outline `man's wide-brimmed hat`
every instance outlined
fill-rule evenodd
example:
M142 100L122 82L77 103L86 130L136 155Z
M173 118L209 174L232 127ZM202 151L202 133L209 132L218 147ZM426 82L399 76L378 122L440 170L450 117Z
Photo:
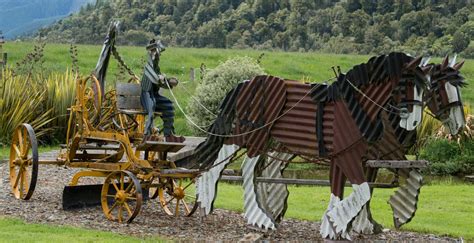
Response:
M152 39L146 47L147 50L157 49L160 53L161 52L165 51L165 47L161 42L160 40L156 41L155 39Z

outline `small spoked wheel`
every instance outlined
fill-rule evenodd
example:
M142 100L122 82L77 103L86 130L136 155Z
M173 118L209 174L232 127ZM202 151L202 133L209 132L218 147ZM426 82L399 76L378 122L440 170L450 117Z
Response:
M135 176L134 174L128 171L118 171L110 174L106 179L103 185L101 195L101 201L103 212L108 219L113 221L131 223L135 217L139 214L143 199L142 190L139 180Z
M197 207L196 199L193 194L190 190L194 189L194 179L188 178L170 179L172 178L163 178L159 180L161 185L158 189L158 195L160 203L165 213L171 216L190 216L196 211Z
M14 196L18 199L29 200L33 194L36 185L38 173L38 148L36 136L31 125L24 123L16 128L13 135L10 153L9 165L11 190Z

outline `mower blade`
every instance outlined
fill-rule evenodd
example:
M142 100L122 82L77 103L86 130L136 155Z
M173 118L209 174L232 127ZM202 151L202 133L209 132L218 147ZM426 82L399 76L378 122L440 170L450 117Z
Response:
M92 207L96 206L101 205L101 198L102 184L97 184L93 185L87 185L69 186L65 186L63 192L63 210L69 210L88 207ZM142 192L143 200L149 200L149 190L143 190ZM108 195L114 195L116 192L115 188L109 187ZM125 183L124 187L127 187L128 183Z

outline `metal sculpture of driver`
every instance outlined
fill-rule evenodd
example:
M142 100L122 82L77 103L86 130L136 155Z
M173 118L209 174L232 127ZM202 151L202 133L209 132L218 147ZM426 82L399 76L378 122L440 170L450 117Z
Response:
M174 137L174 109L172 101L161 94L160 88L168 89L177 86L178 82L177 78L168 78L163 74L161 73L159 65L160 57L161 53L165 51L164 45L159 41L152 39L146 47L148 53L147 62L144 69L144 73L141 82L141 102L147 114L146 124L145 122L144 142L152 137L152 132L154 124L153 121L155 112L158 112L163 122L163 133L165 137L165 141L174 141L172 142L180 141L182 137Z

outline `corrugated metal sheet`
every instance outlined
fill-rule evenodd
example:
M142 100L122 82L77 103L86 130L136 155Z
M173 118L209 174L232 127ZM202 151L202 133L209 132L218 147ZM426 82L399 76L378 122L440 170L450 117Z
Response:
M264 207L267 213L271 215L275 222L280 222L285 214L287 207L287 201L289 194L286 184L270 183L258 183L256 186L256 190L250 191L247 193L252 193L255 191L257 192L256 198L260 205ZM283 171L286 167L288 163L284 162L291 160L295 155L278 152L271 152L267 158L267 156L262 158L263 162L259 162L260 167L264 167L261 173L257 166L256 177L273 178L283 178Z
M341 173L344 173L350 179L351 183L362 184L365 180L364 175L360 161L361 161L363 155L365 155L368 148L368 144L363 138L354 120L346 118L350 117L350 113L344 101L336 101L335 104L334 140L334 146L333 163L342 169ZM332 186L339 187L343 187L344 185L343 181L335 181L336 185ZM335 196L341 196L340 194Z
M264 206L260 204L257 198L256 188L255 181L255 168L259 160L260 156L250 158L247 155L242 165L242 172L244 192L244 207L245 211L244 216L247 220L247 223L261 228L268 229L276 229L276 223L270 214L266 211Z
M311 89L311 85L296 81L286 80L285 82L287 93L285 105L281 114L287 113L275 123L271 132L272 137L289 150L297 154L301 154L311 156L318 156L318 146L316 134L316 121L317 107L316 103L312 100L310 95L308 95ZM330 139L332 130L332 123L333 117L330 117L331 111L329 106L328 108L328 119L325 123L327 129L325 129ZM327 142L327 147L332 149L332 142L329 138ZM298 100L301 102L297 104Z
M214 134L227 135L231 134L233 124L235 116L235 108L237 100L238 95L244 83L240 83L227 94L221 105L219 109L219 113L216 119L208 131ZM195 164L199 164L201 169L205 169L212 165L216 159L218 155L219 151L224 143L225 138L218 136L208 136L206 140L197 146L195 154Z
M262 129L258 129L271 121L275 120L280 113L285 102L286 93L285 84L283 80L279 78L271 76L257 76L249 82L246 82L243 86L238 97L236 108L237 117L235 127L233 134L237 135L257 129L256 131L249 134L228 139L225 143L237 144L247 148L248 156L253 157L261 153L266 147L272 126L270 125Z
M396 228L398 228L407 223L411 221L414 216L417 209L418 198L423 181L422 175L416 170L411 170L408 174L405 185L400 187L390 198L389 203L392 207L393 213L394 224Z
M235 145L223 145L219 151L216 160L212 163L213 167L207 171L201 174L201 176L197 178L196 183L196 191L197 201L204 212L207 216L211 212L213 208L213 204L216 197L218 180L220 177L223 171L230 161L233 155L239 150L239 146Z

